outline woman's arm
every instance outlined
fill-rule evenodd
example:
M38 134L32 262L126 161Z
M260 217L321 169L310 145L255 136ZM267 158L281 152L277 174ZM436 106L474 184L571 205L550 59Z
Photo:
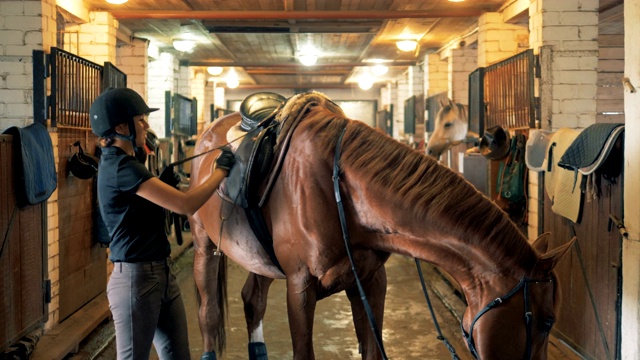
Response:
M186 192L183 192L161 181L157 178L152 178L142 183L137 190L136 194L162 207L178 214L191 215L197 211L213 194L221 182L227 176L228 171L217 167L216 170L211 174L207 180L198 186Z
M234 154L227 148L222 148L222 152L215 161L215 167L210 176L201 184L193 188L186 192L182 192L174 187L167 184L157 178L152 178L142 183L137 190L136 194L158 205L175 213L186 215L192 215L211 197L222 181L228 174L235 162Z

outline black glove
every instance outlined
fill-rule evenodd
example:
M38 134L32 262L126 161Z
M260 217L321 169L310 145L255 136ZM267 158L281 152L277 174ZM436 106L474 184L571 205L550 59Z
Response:
M229 172L235 163L235 158L233 153L230 148L225 146L221 148L222 152L218 157L216 160L216 168L221 169L227 170L227 172Z
M159 177L160 180L165 183L173 187L177 187L177 186L180 182L180 177L176 172L175 174L174 167L172 166L167 166L162 172Z

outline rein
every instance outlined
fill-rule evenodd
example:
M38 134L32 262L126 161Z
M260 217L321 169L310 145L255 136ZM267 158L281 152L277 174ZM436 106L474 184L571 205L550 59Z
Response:
M468 332L464 330L463 324L461 321L461 329L464 337L467 342L468 347L475 359L480 359L479 355L476 350L473 338L473 329L475 324L479 319L479 318L490 310L500 305L506 300L510 298L523 288L524 294L524 305L526 329L527 335L526 344L525 359L531 359L532 345L531 346L532 324L532 314L529 302L530 294L529 289L530 283L552 282L552 279L544 280L536 280L523 277L519 282L512 290L502 297L499 297L495 299L486 306L476 315L471 324Z
M346 125L343 129L341 134L338 139L335 150L333 172L332 181L333 179L335 197L337 202L340 221L345 246L358 289L359 293L367 314L369 322L379 349L383 359L388 360L387 356L384 349L380 333L378 329L369 304L358 276L351 250L351 246L348 232L345 213L341 198L339 180L340 166L339 168L340 152L340 146L346 130Z

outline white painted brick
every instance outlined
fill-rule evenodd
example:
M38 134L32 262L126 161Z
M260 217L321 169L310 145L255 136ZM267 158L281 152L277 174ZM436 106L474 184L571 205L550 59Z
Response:
M24 45L29 45L35 48L42 47L43 43L43 33L40 31L27 31L25 35L24 36Z
M558 23L564 25L577 25L582 26L587 25L598 26L598 13L595 11L564 11L559 13L559 18Z
M568 51L575 50L579 51L590 50L597 50L598 48L598 42L594 40L595 41L582 40L584 41L563 41L562 44L562 50L570 50Z
M33 104L8 104L7 109L7 117L23 118L27 117L32 118L33 116Z
M29 2L21 1L5 1L0 3L0 12L3 17L9 17L17 15L24 15L24 4Z
M8 74L6 77L6 84L7 88L14 89L27 89L32 88L33 84L32 83L32 77L26 74Z
M554 84L552 86L554 97L564 99L595 99L597 92L597 86L580 86L560 84Z
M578 32L578 27L572 26L544 26L542 30L542 37L544 41L553 40L557 40L561 41L568 40L575 40L579 39Z
M35 30L42 29L43 23L41 17L37 16L11 16L6 19L5 24L5 29L22 30L26 31L29 30Z
M597 115L594 111L593 113L581 114L578 115L578 127L583 129L587 127L596 123Z
M8 45L4 47L7 57L8 56L32 56L33 49L34 50L38 50L42 48L36 45Z
M576 128L578 124L578 118L576 114L553 114L551 122L552 128L554 131L560 128Z
M27 74L26 66L32 66L32 62L14 61L0 61L0 74ZM0 96L0 100L2 99Z
M23 36L24 32L20 30L15 30L9 29L11 30L0 30L0 39L2 39L2 43L5 45L11 44L12 45L23 45Z
M598 26L579 26L578 29L578 35L580 39L585 40L593 40L597 41L599 32Z
M572 113L576 114L585 113L596 113L597 102L593 99L569 99L567 100L562 100L560 108L561 113Z
M50 10L48 14L43 14L43 10L46 9L50 9L51 7L41 1L24 1L24 14L26 14L40 16L42 15L49 16L51 15Z
M554 71L553 76L555 80L554 83L569 84L595 84L597 80L597 71L588 71L584 70L582 71Z

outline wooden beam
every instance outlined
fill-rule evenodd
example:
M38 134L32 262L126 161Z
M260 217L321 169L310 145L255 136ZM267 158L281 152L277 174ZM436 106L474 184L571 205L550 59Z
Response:
M377 64L370 62L335 63L330 63L318 64L308 67L301 64L292 62L288 63L254 63L232 62L199 61L192 61L184 60L180 62L180 66L202 66L207 67L211 66L230 67L242 67L246 68L250 67L259 68L295 68L306 69L329 68L347 68L373 66ZM391 67L399 67L414 66L418 64L418 60L402 60L398 61L386 62L382 64Z
M397 19L420 18L438 18L477 17L487 11L486 7L478 6L476 7L457 10L415 10L381 11L374 10L364 11L188 11L166 10L115 10L110 13L117 19L171 19L248 20L317 20L340 19L344 20L367 19Z

